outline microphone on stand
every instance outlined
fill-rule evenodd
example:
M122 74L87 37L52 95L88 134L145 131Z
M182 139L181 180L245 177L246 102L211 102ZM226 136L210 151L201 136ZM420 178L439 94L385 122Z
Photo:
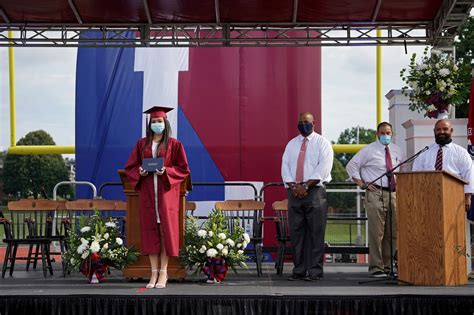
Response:
M419 155L428 150L429 150L429 146L425 146L424 148L419 151L415 154L404 161L403 161L394 167L386 173L385 173L379 177L375 180L369 183L364 184L361 188L362 190L366 190L367 189L369 185L374 183L379 179L384 176L392 176L393 171L400 167L401 166L407 163L409 163L416 159ZM389 175L386 174L388 173Z
M420 154L428 150L429 150L429 146L426 146L416 154Z
M412 156L410 158L406 159L406 161L401 164L404 164L410 162L414 160L421 154L428 150L429 150L429 146L425 146L425 147Z

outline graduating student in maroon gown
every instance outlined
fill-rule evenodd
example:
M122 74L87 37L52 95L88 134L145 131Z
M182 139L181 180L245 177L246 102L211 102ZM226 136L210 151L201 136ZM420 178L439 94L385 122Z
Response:
M155 106L144 113L150 114L150 119L147 123L147 136L139 140L130 155L125 168L126 173L135 189L140 193L141 254L149 255L152 270L150 282L146 288L162 288L166 287L168 258L178 256L179 252L179 201L180 185L189 174L189 170L186 155L182 144L177 139L171 138L171 127L166 115L172 108ZM143 158L155 158L160 157L164 158L163 168L150 173L142 169ZM158 274L158 262L160 258L160 269Z

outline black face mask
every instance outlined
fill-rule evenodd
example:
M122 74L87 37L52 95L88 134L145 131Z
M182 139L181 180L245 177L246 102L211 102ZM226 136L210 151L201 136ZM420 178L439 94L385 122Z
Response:
M313 124L310 122L299 122L298 125L298 129L302 136L306 137L307 136L312 133L313 129Z
M435 135L435 142L439 145L446 145L452 142L451 136L445 135L443 136L439 135Z

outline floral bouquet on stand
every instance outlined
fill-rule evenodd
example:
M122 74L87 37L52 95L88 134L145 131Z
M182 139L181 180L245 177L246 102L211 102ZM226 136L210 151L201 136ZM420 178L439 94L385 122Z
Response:
M90 283L98 283L103 281L109 267L114 267L121 270L128 265L136 261L138 257L138 251L133 248L127 248L124 244L116 221L111 218L106 219L100 216L99 210L89 217L80 217L78 230L72 227L67 241L67 250L62 257L68 267L69 270L76 270L81 272L86 276Z
M463 86L460 80L460 73L458 65L452 57L432 48L430 56L428 53L430 48L426 47L420 62L416 62L416 54L412 55L408 69L401 69L400 76L405 84L402 88L402 92L410 98L410 110L420 112L425 110L425 116L431 118L448 118L450 105L453 106L460 105L463 100Z
M249 235L244 232L244 228L238 223L230 230L225 217L220 210L212 210L207 220L199 228L196 217L189 216L187 218L185 233L185 247L180 254L180 259L185 266L190 268L195 267L197 273L202 271L208 278L207 283L219 283L225 279L228 269L231 268L237 273L236 266L247 268L245 261L249 258L244 254L244 250L250 241Z

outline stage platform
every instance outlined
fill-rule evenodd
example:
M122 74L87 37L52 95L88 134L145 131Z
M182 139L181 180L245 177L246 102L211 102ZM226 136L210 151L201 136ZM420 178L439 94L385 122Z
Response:
M474 281L470 281L467 285L455 287L424 287L402 286L386 281L358 284L362 281L373 280L368 277L367 266L350 264L326 264L324 279L317 282L296 281L292 282L286 280L292 265L287 262L284 277L276 276L273 263L265 263L263 277L257 277L255 269L251 265L249 270L240 270L237 276L231 271L224 283L218 284L207 284L202 276L190 275L185 281L169 281L167 289L143 289L147 281L129 281L123 278L119 271L113 271L104 284L88 284L80 273L76 273L64 278L58 268L50 278L43 278L41 270L25 272L24 265L19 265L13 276L0 280L0 314L181 314L474 314Z

